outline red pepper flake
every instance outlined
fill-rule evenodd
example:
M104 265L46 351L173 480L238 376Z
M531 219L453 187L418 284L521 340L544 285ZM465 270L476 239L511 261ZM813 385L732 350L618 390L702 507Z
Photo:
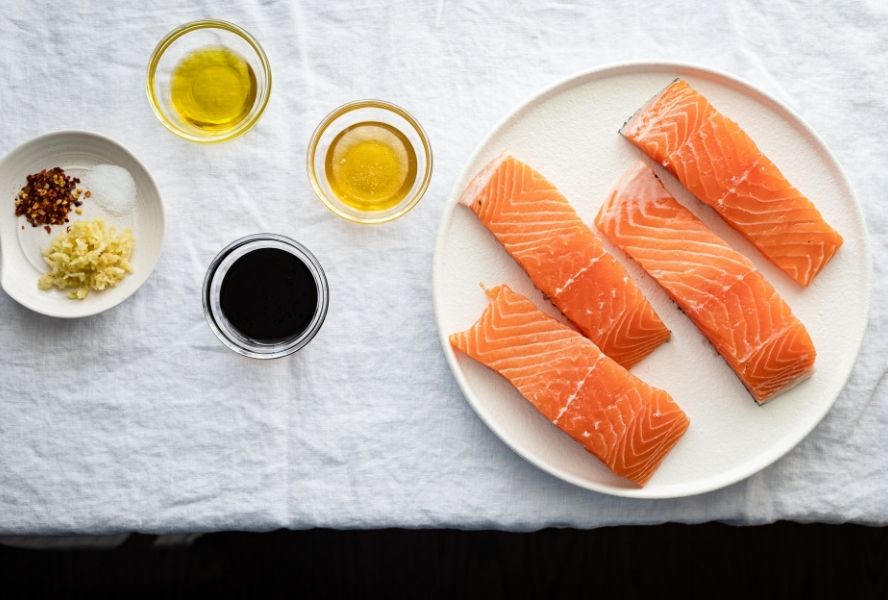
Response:
M66 175L61 168L44 169L38 173L27 176L27 183L19 192L15 200L15 216L24 216L33 227L42 226L50 234L52 225L60 225L68 222L68 214L72 207L79 207L82 203L81 196L89 197L90 193L83 194L83 190L77 186L81 180Z

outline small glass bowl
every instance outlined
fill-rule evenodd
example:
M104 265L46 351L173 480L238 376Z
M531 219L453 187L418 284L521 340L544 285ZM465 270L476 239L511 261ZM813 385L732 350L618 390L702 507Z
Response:
M391 221L405 214L418 204L430 184L433 161L431 148L425 132L416 120L405 110L393 104L378 100L368 99L350 102L334 110L323 119L311 136L307 154L307 169L309 180L317 196L328 209L342 218L361 224L377 224ZM410 142L416 154L417 176L411 189L400 203L385 210L375 211L359 210L341 201L332 190L326 176L325 161L330 145L340 132L355 124L368 121L385 123L399 130Z
M193 142L210 143L226 141L243 135L254 126L263 113L270 97L272 78L268 59L258 42L247 32L234 24L218 20L200 20L185 24L169 33L159 42L150 59L147 76L147 94L154 113L164 126L177 135ZM243 58L253 70L257 79L257 93L251 110L237 126L218 132L205 131L183 120L173 107L170 96L170 84L173 71L182 59L194 51L209 46L229 48Z
M293 354L309 343L321 329L327 313L329 302L329 289L324 271L318 260L305 246L286 236L268 233L250 235L239 239L227 246L213 259L204 278L202 295L204 314L212 331L227 346L235 352L247 357L259 359L273 359ZM221 309L220 298L222 283L229 269L239 258L252 251L267 248L279 249L291 253L302 261L310 271L317 287L317 305L313 318L305 330L292 338L271 342L254 339L244 335L232 326Z

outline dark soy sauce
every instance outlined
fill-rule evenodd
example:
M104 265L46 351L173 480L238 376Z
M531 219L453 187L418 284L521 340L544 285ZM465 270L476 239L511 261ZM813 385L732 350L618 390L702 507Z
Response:
M220 291L220 309L233 328L246 337L263 342L274 342L295 338L307 329L318 308L318 295L316 282L309 268L296 256L286 251L273 248L262 248L247 253L236 260L225 274Z

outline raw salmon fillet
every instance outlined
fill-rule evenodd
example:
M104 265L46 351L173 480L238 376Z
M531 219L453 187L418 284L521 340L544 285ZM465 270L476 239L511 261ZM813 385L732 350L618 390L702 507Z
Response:
M657 281L710 341L735 372L759 404L766 402L812 373L816 352L806 329L770 284L746 257L731 248L692 213L673 198L648 166L640 163L626 173L598 214L595 223L608 239L632 258Z
M452 346L505 377L548 419L606 464L613 472L643 486L688 428L689 419L668 394L641 381L599 350L596 345L576 331L543 313L528 299L503 285L488 291L490 303L478 321L469 330L449 336Z
M528 274L534 283L573 324L605 353L626 368L630 368L670 337L669 331L624 268L606 251L601 242L552 183L526 164L507 154L491 161L469 184L459 201L470 208Z
M843 243L841 235L828 225L814 205L788 181L738 124L717 111L705 98L684 81L676 80L633 116L621 129L621 133L652 158L665 167L700 200L714 209L731 226L747 238L771 261L799 284L807 286L832 257Z

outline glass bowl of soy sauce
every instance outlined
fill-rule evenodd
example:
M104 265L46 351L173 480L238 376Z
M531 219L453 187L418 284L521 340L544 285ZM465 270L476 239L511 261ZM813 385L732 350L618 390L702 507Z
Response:
M212 261L204 279L203 290L203 308L210 328L221 341L232 350L244 356L260 359L273 359L293 354L309 343L321 328L328 309L329 291L325 273L315 256L302 244L283 235L265 233L252 235L239 239L225 247Z

